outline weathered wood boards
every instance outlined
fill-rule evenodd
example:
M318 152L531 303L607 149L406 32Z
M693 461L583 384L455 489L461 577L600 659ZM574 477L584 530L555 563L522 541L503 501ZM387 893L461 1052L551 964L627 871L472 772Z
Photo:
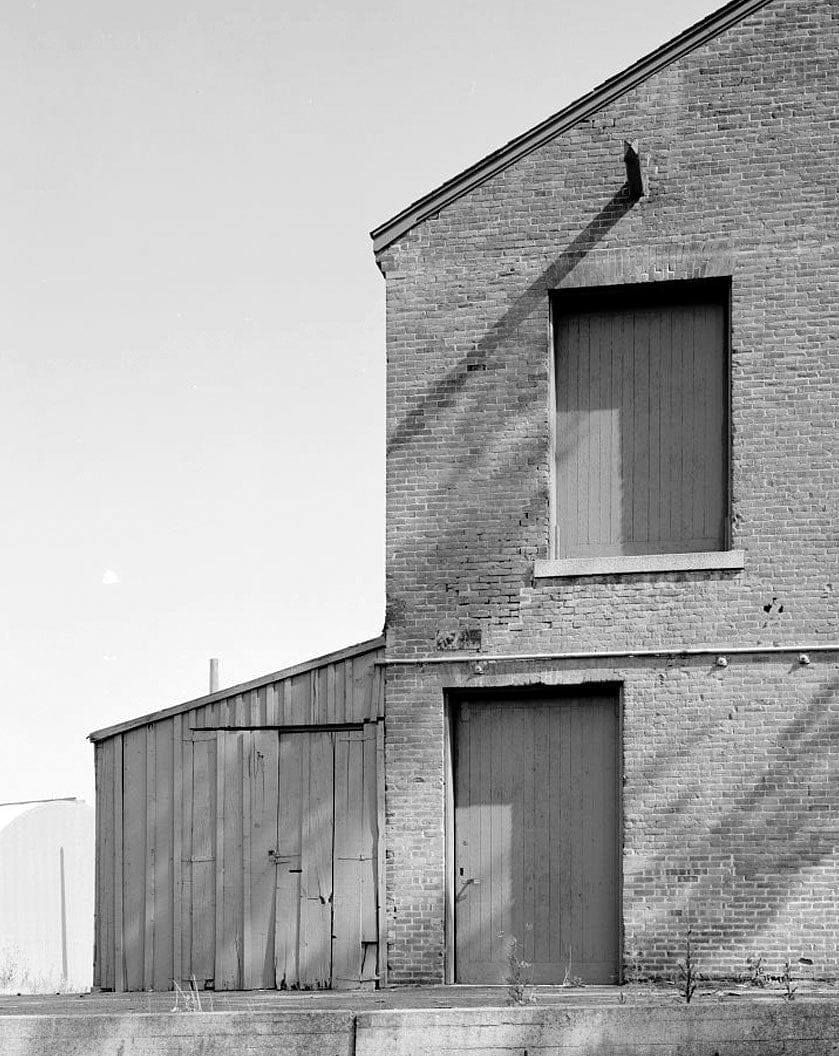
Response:
M566 558L724 550L727 473L725 308L722 300L702 300L674 290L671 301L654 304L605 303L558 308L555 319L557 420L556 479L557 508L557 555Z
M382 675L373 662L377 651L352 655L192 711L165 712L158 720L110 734L96 743L97 802L96 985L106 989L167 989L193 980L201 988L352 987L374 984L378 977L380 902L380 822Z
M510 943L516 941L516 956L530 964L535 983L561 983L567 971L589 982L616 982L619 963L619 841L617 700L605 694L570 697L497 700L461 704L455 723L455 876L456 978L459 983L501 983L509 973Z

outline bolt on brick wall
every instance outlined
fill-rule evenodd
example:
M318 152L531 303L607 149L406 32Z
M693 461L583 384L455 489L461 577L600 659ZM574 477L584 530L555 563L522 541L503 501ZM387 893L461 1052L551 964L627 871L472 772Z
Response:
M839 462L834 414L839 368L839 122L839 10L832 0L776 0L406 233L379 257L387 279L388 377L387 646L390 657L421 657L459 640L478 653L514 653L837 640ZM817 685L792 672L790 658L735 664L710 697L700 672L678 677L652 663L632 670L625 691L624 937L659 969L690 913L713 971L733 971L751 941L779 953L787 938L796 947L829 947L835 932L832 891L839 882L826 819L839 805L823 766L835 755L835 656L819 663ZM534 581L534 560L549 556L552 496L550 292L567 287L712 276L731 278L731 542L746 553L745 570ZM436 668L389 670L387 746L390 963L393 980L440 980L444 937L443 684ZM633 204L623 192L622 141L638 139L649 195ZM674 773L649 767L644 745L683 744L680 808L672 811ZM707 774L699 747L711 731L728 730ZM800 775L819 773L817 807ZM804 842L796 823L819 822Z

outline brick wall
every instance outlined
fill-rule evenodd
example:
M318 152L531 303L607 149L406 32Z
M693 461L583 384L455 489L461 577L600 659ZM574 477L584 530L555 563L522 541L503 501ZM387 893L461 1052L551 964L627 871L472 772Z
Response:
M451 647L492 654L837 641L839 458L834 408L839 376L839 78L839 5L833 0L777 0L411 230L380 256L387 277L388 393L387 634L390 657L420 657ZM747 952L812 956L816 974L839 974L836 846L839 664L835 653L814 653L807 668L792 656L740 658L719 670L707 659L606 664L608 679L623 682L625 789L623 828L625 950L640 949L650 971L665 971L686 918L692 918L705 968L726 975L741 969ZM533 560L548 556L551 496L549 291L567 286L708 276L732 276L732 546L746 550L745 570L535 581ZM525 664L392 667L388 674L387 762L388 870L391 980L440 980L444 956L444 699L446 686L586 681L588 666L564 662L544 667ZM639 139L649 196L634 204L625 196L621 141Z

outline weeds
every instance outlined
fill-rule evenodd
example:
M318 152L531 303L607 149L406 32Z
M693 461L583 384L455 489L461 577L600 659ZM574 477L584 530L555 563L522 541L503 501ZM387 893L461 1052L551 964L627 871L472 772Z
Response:
M794 984L798 981L793 974L794 965L788 953L781 967L780 974L768 974L765 969L763 957L754 954L747 958L748 984L754 987L764 989L771 983L780 987L782 999L789 1001L794 1000L798 987ZM797 964L810 966L814 963L811 958L801 957L797 959Z
M507 960L508 966L508 973L505 979L507 986L507 1005L524 1005L536 1003L536 999L531 990L532 974L532 964L520 956L518 939L514 935L510 940Z
M633 947L627 953L627 964L626 981L635 985L639 985L645 978L644 956L643 952Z
M569 946L568 963L565 970L563 981L560 985L566 988L580 988L585 986L584 980L580 977L572 974L572 948Z
M190 979L189 987L186 991L180 986L177 980L173 980L175 995L175 1004L171 1012L201 1012L203 1009L195 975L193 974Z
M27 961L26 956L18 947L0 947L0 994L52 994L89 992L89 984L79 985L76 980L63 979L58 971L36 973Z
M677 984L679 992L684 998L686 1004L689 1004L697 988L699 976L693 956L691 939L692 929L689 924L685 936L685 955L683 961L679 961L677 965L679 973Z
M0 954L0 992L4 992L10 990L13 984L19 976L20 971L16 951L12 950L3 950Z
M790 1001L794 999L797 987L792 985L793 983L792 966L788 955L782 967L782 973L780 979L783 988L782 995L785 1000Z
M748 975L748 981L749 985L756 988L765 989L769 980L764 965L763 957L757 954L753 954L748 957L746 962Z

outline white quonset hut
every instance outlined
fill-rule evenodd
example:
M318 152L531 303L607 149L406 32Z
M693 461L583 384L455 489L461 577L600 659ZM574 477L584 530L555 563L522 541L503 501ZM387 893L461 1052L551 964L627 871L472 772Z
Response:
M381 976L382 849L383 765L383 639L375 639L210 695L94 733L97 797L95 986L107 990L171 989L174 983L217 989L372 987Z
M81 800L69 800L45 802L15 811L14 807L0 810L0 990L25 993L89 989L91 982L91 951L93 939L94 810ZM3 816L14 811L15 817Z

